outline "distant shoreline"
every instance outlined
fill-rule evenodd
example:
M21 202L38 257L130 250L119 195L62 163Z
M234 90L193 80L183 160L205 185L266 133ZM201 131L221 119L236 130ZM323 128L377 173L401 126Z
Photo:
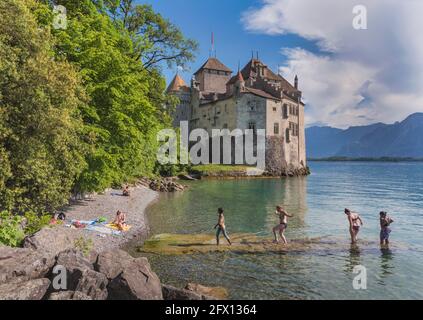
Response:
M381 158L363 157L354 158L346 157L327 157L325 158L308 158L307 161L314 162L423 162L423 158L413 158L403 157L405 158L397 157L379 157Z

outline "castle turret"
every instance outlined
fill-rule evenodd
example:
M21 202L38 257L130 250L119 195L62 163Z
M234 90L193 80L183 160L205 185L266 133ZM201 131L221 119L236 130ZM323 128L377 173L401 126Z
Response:
M178 127L181 121L188 121L190 117L190 111L191 89L186 84L184 80L177 73L169 85L166 91L167 93L175 96L179 99L179 103L173 112L173 126Z
M197 82L199 83L200 91L208 92L225 93L226 91L226 83L230 80L232 72L229 68L219 61L217 58L212 57L207 60L199 70L194 74Z

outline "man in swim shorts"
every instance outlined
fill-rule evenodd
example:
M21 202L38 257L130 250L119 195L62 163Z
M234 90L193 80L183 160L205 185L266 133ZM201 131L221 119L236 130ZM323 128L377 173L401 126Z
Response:
M284 233L287 227L288 217L292 217L294 216L288 214L281 206L277 206L275 214L278 215L279 219L279 224L273 228L273 231L275 239L274 242L277 243L279 242L278 239L277 233L279 233L280 237L285 245L286 243L287 245L287 241L285 237Z
M224 236L227 241L228 241L229 245L232 245L231 241L227 233L225 223L224 212L223 208L219 208L218 211L218 223L215 225L214 229L218 228L217 229L216 236L217 245L219 246L220 242L219 244L220 233L223 233Z

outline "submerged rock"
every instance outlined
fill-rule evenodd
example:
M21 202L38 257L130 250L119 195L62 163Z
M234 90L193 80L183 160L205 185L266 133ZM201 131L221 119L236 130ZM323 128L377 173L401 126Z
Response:
M45 295L50 285L50 280L45 278L40 279L35 279L27 281L17 282L12 282L0 285L0 300L41 300Z
M164 300L203 300L202 295L188 290L178 288L168 285L163 285L162 288L163 296Z
M210 297L220 300L224 300L228 298L228 292L225 288L221 287L208 287L198 284L190 283L189 282L185 288L185 289L189 291L194 292L203 296Z
M380 253L380 245L378 241L359 240L359 243L353 248L347 238L337 238L324 237L295 239L289 239L288 244L276 243L269 237L260 237L255 234L245 234L231 234L232 246L228 245L222 237L220 246L216 245L215 235L211 234L164 234L156 235L144 242L144 244L138 248L138 252L165 254L172 255L205 253L222 252L228 252L248 254L252 253L272 253L305 252L321 254L350 251L351 249L362 251L376 252ZM406 245L400 243L390 244L390 248L394 250L403 249L409 249Z

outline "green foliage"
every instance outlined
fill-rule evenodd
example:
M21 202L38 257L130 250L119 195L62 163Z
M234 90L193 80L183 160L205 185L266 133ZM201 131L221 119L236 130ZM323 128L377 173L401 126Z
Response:
M201 165L193 166L192 169L193 172L198 172L203 174L218 173L239 172L246 172L250 168L254 168L254 167L242 165L230 165L212 164L209 164L205 165Z
M152 101L151 96L158 96L159 103L164 90L164 84L157 85L162 81L156 78L155 87L150 87L151 76L143 67L141 62L134 57L133 43L128 32L115 23L106 15L100 13L90 1L82 1L78 4L68 1L63 1L64 5L69 6L68 29L55 32L58 39L57 50L79 69L90 101L81 111L85 125L85 131L94 145L87 158L88 167L82 172L75 187L76 191L99 191L111 185L118 185L136 176L149 175L155 167L156 133L162 126L156 103ZM156 92L158 86L160 92Z
M180 29L162 16L154 11L151 5L145 4L137 4L132 0L104 0L100 1L94 1L99 9L109 14L113 20L121 23L130 34L134 44L134 56L142 61L145 68L149 70L158 68L162 63L166 63L168 67L176 65L183 66L194 58L194 52L198 50L198 46L197 42L191 39L186 39Z
M55 58L53 53L54 41L50 33L50 29L39 25L34 12L39 12L43 6L32 0L5 0L0 2L0 174L0 208L16 212L24 212L28 210L47 211L66 203L76 176L80 173L84 166L83 143L80 138L82 125L77 111L83 106L81 93L82 89L79 85L79 76L68 62Z
M88 238L80 237L74 241L74 247L82 252L84 256L88 256L91 251L93 247L93 243L92 239Z
M25 213L25 228L24 230L26 235L32 235L41 230L41 229L49 224L52 218L50 214L44 213L46 214L37 214L31 211L29 211Z
M25 236L24 232L21 225L22 223L22 218L18 216L14 216L3 210L0 214L0 244L16 247L22 242Z
M141 176L150 176L155 172L171 173L182 168L156 169L156 132L165 127L170 127L170 110L177 100L165 93L166 83L160 69L161 62L182 65L193 58L196 43L184 37L178 28L152 10L151 6L135 5L129 0L61 0L53 2L67 7L67 30L52 30L53 13L51 0L1 0L0 5L0 210L6 210L15 215L27 215L27 233L33 233L47 223L47 215L38 216L31 212L52 212L67 203L72 192L101 191L112 185L118 185Z

